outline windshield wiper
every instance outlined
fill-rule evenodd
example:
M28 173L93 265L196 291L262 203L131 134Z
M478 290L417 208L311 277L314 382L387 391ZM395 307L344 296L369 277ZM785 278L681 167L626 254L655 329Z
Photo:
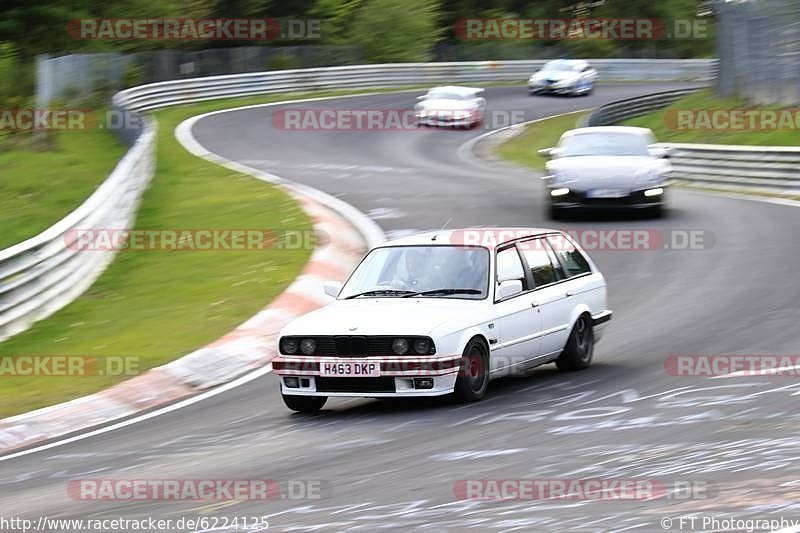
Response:
M410 294L404 297L426 296L441 295L470 294L482 294L482 291L476 289L468 288L439 288L441 289L436 289L418 292Z
M343 299L353 299L362 296L384 295L389 296L389 295L400 296L412 295L415 294L415 291L402 290L384 289L374 289L376 290L371 290L349 296Z

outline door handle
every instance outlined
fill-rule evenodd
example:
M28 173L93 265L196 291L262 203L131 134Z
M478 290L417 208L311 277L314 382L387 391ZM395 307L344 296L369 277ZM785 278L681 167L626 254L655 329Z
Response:
M539 305L541 304L537 301L533 301L535 302L531 302L531 307L534 308L541 306Z
M566 297L570 297L573 296L573 292L569 291L566 291L565 294Z

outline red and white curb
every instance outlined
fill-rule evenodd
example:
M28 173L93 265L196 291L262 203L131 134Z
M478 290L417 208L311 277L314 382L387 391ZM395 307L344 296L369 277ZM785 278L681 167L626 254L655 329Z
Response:
M266 366L276 354L277 337L280 330L295 318L326 305L332 300L323 293L323 281L328 280L343 281L368 249L384 240L383 232L365 215L348 204L315 189L297 184L243 165L225 160L205 150L192 136L191 127L198 120L213 113L190 118L176 128L175 136L192 154L277 185L295 198L310 217L318 233L329 237L328 241L317 248L298 278L266 308L218 340L181 358L100 392L56 405L0 420L0 455L127 418L158 407L163 408L132 419L37 448L4 456L0 460L63 444L115 429L174 410L214 394L248 382L268 372ZM205 389L206 393L189 398Z

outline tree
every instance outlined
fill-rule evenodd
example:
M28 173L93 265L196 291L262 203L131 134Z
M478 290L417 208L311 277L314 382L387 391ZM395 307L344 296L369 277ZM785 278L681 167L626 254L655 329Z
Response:
M349 41L362 47L364 57L367 62L413 62L430 60L433 45L438 41L443 31L439 27L439 3L435 0L366 0L353 21Z

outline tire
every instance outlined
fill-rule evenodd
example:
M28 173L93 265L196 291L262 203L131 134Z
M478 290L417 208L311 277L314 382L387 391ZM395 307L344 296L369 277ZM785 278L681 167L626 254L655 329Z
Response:
M472 402L481 400L485 395L488 388L489 378L489 361L488 350L485 344L478 338L472 338L464 349L458 376L455 385L455 395L458 400L464 402Z
M593 356L594 340L591 318L588 314L582 314L576 322L569 337L565 347L561 354L555 361L558 370L567 371L581 370L587 368L590 364Z
M286 395L282 394L283 401L288 408L294 411L304 413L314 413L319 411L325 404L328 398L324 396L313 396L291 395Z
M563 218L563 213L561 209L551 204L548 208L548 214L550 219L554 220L558 220L562 218Z

